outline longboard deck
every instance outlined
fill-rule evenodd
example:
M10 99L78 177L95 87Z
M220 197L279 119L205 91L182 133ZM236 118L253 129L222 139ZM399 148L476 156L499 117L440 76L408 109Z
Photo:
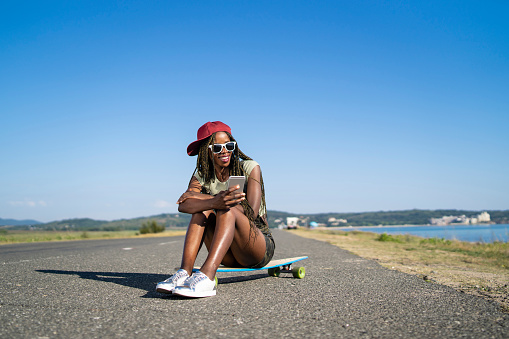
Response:
M254 271L263 270L289 265L294 263L308 258L308 256L300 256L302 257L286 258L282 259L272 260L265 266L260 268L246 268L230 267L220 266L217 270L217 272L239 272ZM194 267L193 271L198 271L200 267Z

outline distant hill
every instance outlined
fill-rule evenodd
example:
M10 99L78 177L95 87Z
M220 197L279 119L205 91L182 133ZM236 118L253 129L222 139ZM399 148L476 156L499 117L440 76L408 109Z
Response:
M424 225L429 224L431 218L439 218L443 216L453 215L457 216L464 215L471 217L484 211L450 210L422 210L414 209L413 210L346 213L329 213L307 214L292 213L268 210L268 221L270 227L276 227L282 223L286 223L286 217L299 217L301 225L306 225L312 221L329 226L334 226L328 221L332 218L338 219L346 219L347 223L341 223L340 226L364 226L387 225ZM191 215L182 213L162 214L146 217L108 221L85 218L79 219L69 219L44 223L33 220L22 220L0 219L0 225L14 226L18 229L28 229L30 225L45 230L73 230L104 231L137 230L147 221L154 220L167 228L186 227L189 223ZM492 222L499 224L509 223L509 210L501 211L487 210L491 217Z
M269 211L269 224L272 226L274 222L280 219L285 223L286 217L291 216L299 217L301 220L312 221L330 226L329 218L342 219L346 219L348 223L343 223L339 226L367 226L390 225L424 225L429 224L431 218L438 218L451 215L458 216L464 215L468 217L473 217L484 211L453 210L455 209L441 210L426 210L412 209L414 210L392 211L364 212L354 213L331 213L309 214L304 214ZM509 223L509 210L502 211L488 210L492 222L499 224Z
M146 221L154 220L168 228L183 227L187 227L191 216L186 214L176 213L178 214L163 214L146 217L142 217L130 219L123 219L111 221L100 220L96 220L88 218L68 219L46 223L39 223L37 226L38 229L59 231L64 230L72 230L103 231L136 230L138 230ZM18 226L17 229L23 228L22 226ZM24 228L29 229L26 225Z
M22 220L8 219L4 219L0 218L0 226L15 226L34 225L38 225L43 223L35 220Z

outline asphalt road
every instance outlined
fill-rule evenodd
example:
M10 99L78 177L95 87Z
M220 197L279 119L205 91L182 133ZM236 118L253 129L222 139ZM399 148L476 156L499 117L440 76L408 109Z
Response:
M24 244L0 246L1 285L0 290L0 338L99 338L112 337L145 338L192 337L285 337L406 338L420 337L433 338L509 338L509 315L501 312L496 304L413 276L383 268L374 261L360 258L329 244L299 237L284 231L275 231L276 248L275 259L305 255L311 257L301 263L306 267L306 277L301 280L283 274L278 278L267 276L266 271L235 273L219 273L218 296L202 299L188 299L155 293L155 283L166 278L180 262L183 237L115 240L93 240L69 242ZM197 262L204 262L202 253Z

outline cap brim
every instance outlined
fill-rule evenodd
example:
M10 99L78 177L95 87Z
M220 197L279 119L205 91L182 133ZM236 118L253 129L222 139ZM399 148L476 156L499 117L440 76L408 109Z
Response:
M189 156L194 156L198 154L200 146L204 139L200 139L202 140L197 140L191 143L187 148L187 152Z

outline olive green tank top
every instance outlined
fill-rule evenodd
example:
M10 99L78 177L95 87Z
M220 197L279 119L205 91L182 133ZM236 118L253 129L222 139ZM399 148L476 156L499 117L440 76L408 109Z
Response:
M199 182L206 190L208 194L212 195L216 195L220 192L228 189L228 182L223 182L219 181L215 174L213 179L209 184L205 184L204 179L199 175L197 170L194 175ZM247 187L249 176L254 167L260 165L256 161L252 160L245 160L240 163L246 175L246 183L244 188L244 192L247 192ZM264 206L262 201L260 205L259 211L258 213L260 217L266 216L266 206Z

